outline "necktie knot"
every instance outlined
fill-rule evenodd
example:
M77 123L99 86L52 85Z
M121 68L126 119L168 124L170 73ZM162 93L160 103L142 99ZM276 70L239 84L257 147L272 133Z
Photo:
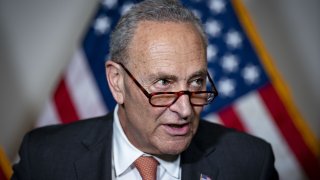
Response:
M135 166L139 172L143 180L156 180L156 175L157 171L158 161L152 157L142 156L138 158L134 163Z

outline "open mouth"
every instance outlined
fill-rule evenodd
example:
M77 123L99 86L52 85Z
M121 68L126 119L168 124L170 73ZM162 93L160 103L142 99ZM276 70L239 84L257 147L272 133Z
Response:
M188 134L188 133L190 129L190 123L185 123L187 124L165 124L164 127L167 133L173 136L182 136Z
M181 128L186 125L182 125L172 124L167 125L173 128Z

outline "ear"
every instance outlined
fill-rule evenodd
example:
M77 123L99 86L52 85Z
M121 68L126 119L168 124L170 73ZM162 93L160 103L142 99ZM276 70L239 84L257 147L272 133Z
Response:
M111 60L107 60L105 64L106 72L106 76L108 83L109 87L114 98L118 104L123 104L124 100L124 91L123 78L122 74L120 70L120 65L116 63Z

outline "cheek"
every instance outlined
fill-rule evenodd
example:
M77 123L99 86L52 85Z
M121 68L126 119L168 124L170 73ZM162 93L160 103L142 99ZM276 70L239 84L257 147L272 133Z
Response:
M135 126L142 131L140 132L145 132L145 136L147 136L151 134L155 129L158 125L159 123L157 120L161 115L164 110L163 108L152 107L149 102L148 98L138 89L132 90L136 87L131 87L131 91L129 88L127 91L127 93L125 97L125 101L124 105L128 113L128 116L135 122L132 122L134 127Z
M160 126L161 122L161 120L160 120L164 111L166 111L162 108L152 107L150 104L145 110L141 116L141 118L145 119L146 120L143 125L145 128L146 126L148 127L147 131L150 132L147 134L152 135L150 134L155 133L156 129Z

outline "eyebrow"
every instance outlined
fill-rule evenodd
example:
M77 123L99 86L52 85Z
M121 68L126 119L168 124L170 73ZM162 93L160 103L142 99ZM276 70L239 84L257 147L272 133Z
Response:
M207 69L204 69L200 70L194 73L189 77L193 78L191 77L202 76L207 76L208 72Z
M154 73L150 74L148 78L146 79L150 81L151 80L160 78L165 79L170 79L175 81L179 79L178 78L177 76L162 72L157 72L159 73ZM207 76L207 70L203 69L198 71L197 71L193 73L187 78L188 80L193 78L196 77L203 76L201 77Z
M178 79L178 77L174 75L166 74L168 73L159 72L157 73L153 73L150 75L149 76L147 79L150 81L152 81L152 80L161 78L162 79L169 79L174 80L174 81Z

